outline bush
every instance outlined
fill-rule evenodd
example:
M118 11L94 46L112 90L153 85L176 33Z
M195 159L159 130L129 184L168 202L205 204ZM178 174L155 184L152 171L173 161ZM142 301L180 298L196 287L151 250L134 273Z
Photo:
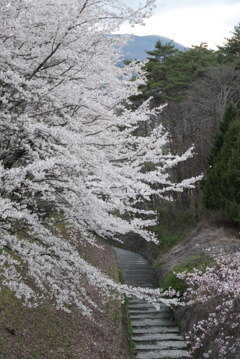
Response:
M156 234L159 240L159 244L161 248L165 249L169 249L178 243L183 239L183 235L179 234L173 234L173 232L169 229L159 224L153 227L152 226L152 231Z
M185 263L176 266L165 276L162 287L163 290L168 290L170 287L174 289L179 292L183 292L186 288L186 281L178 277L178 274L184 272L190 273L194 271L194 269L196 269L204 272L208 266L209 266L213 265L214 261L209 256L203 255L199 255L197 256L193 256L189 257L187 261Z

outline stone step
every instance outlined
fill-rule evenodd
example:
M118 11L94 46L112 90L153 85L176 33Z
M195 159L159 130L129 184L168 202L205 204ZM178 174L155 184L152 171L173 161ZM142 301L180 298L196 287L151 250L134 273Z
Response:
M133 278L124 277L126 283L127 281L128 285L130 285L136 287L143 287L147 288L156 289L156 284L154 283L149 283L149 280L148 282L140 280L139 281L135 281L137 280Z
M138 327L132 328L133 336L139 335L142 334L177 334L179 333L179 329L177 326L171 327L161 327L153 326L155 327L150 327L146 329L146 327Z
M150 309L154 308L153 304L145 302L143 303L138 303L140 304L136 303L129 303L128 307L130 308L128 309L136 309L134 310L138 309L139 310ZM160 309L162 306L162 308L165 306L160 304ZM167 306L164 308L168 308Z
M151 303L145 301L137 302L129 301L128 305L130 309L131 308L133 307L137 309L142 309L147 308L145 309L154 308L157 312L157 309L155 309L154 304L158 305L160 308L161 309L168 310L169 312L170 308L171 307L169 307L163 303L159 302Z
M171 319L171 315L170 312L166 311L159 312L155 311L156 312L145 312L147 313L140 312L134 313L130 313L130 316L131 320L142 319Z
M192 358L190 354L185 350L164 350L148 351L144 351L138 350L137 353L136 359L188 359Z
M143 300L136 298L128 298L128 302L129 306L136 305L139 307L146 307L147 305L150 306L154 307L152 303L149 303L144 300ZM161 309L164 308L167 310L170 310L170 307L160 301L156 302L155 303L159 305Z
M182 335L180 335L179 330L176 324L171 318L171 312L169 307L159 301L160 309L158 310L150 303L132 296L128 302L128 308L130 316L132 328L132 338L136 344L136 351L137 355L135 359L188 359L192 358L188 352L186 343ZM158 288L157 278L156 273L148 262L138 254L120 249L116 249L120 266L121 266L125 280L128 285L138 286L152 288Z
M176 325L173 321L164 319L135 319L131 321L131 324L133 328L136 327L146 327L146 328L155 326L158 327L172 327Z
M131 268L133 267L127 266L121 266L121 268L124 273L131 273L135 275L139 278L141 274L142 275L150 275L152 274L152 270L148 268L145 268L144 264L143 266L138 266L134 269ZM152 280L156 280L157 279L152 276Z
M123 272L124 276L129 276L134 277L138 280L142 279L141 278L141 276L145 278L146 278L146 277L150 279L150 281L155 281L153 282L157 283L156 278L155 280L152 276L152 273L149 271L142 271L139 269L135 272L134 272L130 270L126 270L126 268Z
M156 334L152 333L151 334L147 333L141 333L133 335L132 338L136 343L138 342L142 342L147 341L145 342L160 341L180 341L184 340L183 336L177 333L159 333L157 332Z
M157 311L153 308L154 309L142 310L141 311L132 309L130 310L129 311L130 316L132 317L132 315L138 315L138 316L146 314L146 315L150 314L148 315L153 315L153 318L155 314L157 318L157 314L160 313L160 315L164 313L168 314L168 316L170 312L165 310L166 309L164 309ZM171 318L171 315L170 316Z
M136 349L139 350L150 350L148 351L157 350L166 350L187 349L187 346L185 342L183 341L160 341L156 341L156 342L152 344L147 342L144 342L136 343Z
M141 299L136 297L129 297L128 300L129 303L134 304L144 304L146 303L145 299ZM162 305L165 305L167 308L167 305L163 303L159 300L160 301L156 302Z
M141 276L140 278L139 273L140 275L139 271L140 273L139 269L137 273L133 273L132 271L124 271L124 277L126 277L130 279L133 278L135 280L139 281L145 279L145 280L149 280L149 285L152 282L157 283L152 277L152 273L148 273L144 272L144 274L142 271Z
M140 282L137 282L134 280L129 281L131 280L127 281L128 285L135 287L140 287L145 288L154 289L156 288L155 284L151 285Z

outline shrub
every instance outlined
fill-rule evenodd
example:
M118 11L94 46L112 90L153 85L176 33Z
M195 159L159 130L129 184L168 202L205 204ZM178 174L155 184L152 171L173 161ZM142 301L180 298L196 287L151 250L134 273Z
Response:
M189 257L187 261L185 263L176 266L165 276L164 281L162 286L163 290L167 291L170 287L172 288L178 292L183 292L187 287L185 279L179 278L179 273L186 272L186 273L190 273L192 272L196 269L200 270L204 272L208 266L212 265L214 263L212 259L208 256L204 255L201 256L199 255L195 256L193 256Z

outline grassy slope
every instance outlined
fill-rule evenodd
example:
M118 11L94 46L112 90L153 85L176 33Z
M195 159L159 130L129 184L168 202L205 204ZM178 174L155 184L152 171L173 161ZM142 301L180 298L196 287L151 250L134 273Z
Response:
M21 301L16 299L14 295L7 288L2 288L0 295L0 359L123 359L128 359L130 355L129 349L122 323L122 311L121 304L116 301L102 307L103 312L95 311L94 316L95 322L90 321L73 308L71 313L69 314L56 310L49 302L37 308L31 309L24 307ZM90 247L86 247L81 248L85 259L91 259L91 263L97 265L105 272L118 279L118 272L114 251L108 246L104 244L105 250L94 249ZM98 293L94 288L89 287L88 289L92 299L101 306L101 298Z
M195 268L199 269L204 271L205 268L214 264L213 256L221 253L221 255L240 252L240 243L239 234L236 228L230 226L222 222L206 221L199 224L197 228L183 240L167 251L161 252L155 262L155 266L158 272L161 285L165 290L169 285L180 291L185 290L185 282L176 278L175 272L180 272L184 270L190 272ZM183 332L191 332L193 327L197 321L202 320L209 316L211 310L217 306L215 300L211 300L208 304L197 305L190 307L180 307L175 310L175 316L179 323ZM214 328L212 333L205 338L204 345L204 349L210 349L214 352L215 348L213 345L216 335ZM238 359L240 353L227 355L225 359ZM202 359L202 351L200 350L194 357L198 359ZM239 333L233 332L232 334L235 338L239 338Z

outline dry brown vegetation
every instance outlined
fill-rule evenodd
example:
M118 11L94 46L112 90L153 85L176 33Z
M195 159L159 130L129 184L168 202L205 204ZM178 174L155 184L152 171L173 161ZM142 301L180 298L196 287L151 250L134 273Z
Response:
M70 314L55 309L51 303L46 303L40 307L31 309L23 306L21 300L17 300L14 295L7 289L2 289L0 293L0 359L124 359L130 358L127 336L123 327L123 311L120 303L115 301L104 306L101 304L102 299L97 291L93 288L89 286L87 289L92 299L102 307L102 311L95 310L93 314L94 322L85 317L74 307ZM118 270L114 251L108 246L104 244L104 250L100 250L95 248L84 247L81 249L85 254L85 258L91 259L91 263L100 267L104 272L109 273L116 278L118 277Z

